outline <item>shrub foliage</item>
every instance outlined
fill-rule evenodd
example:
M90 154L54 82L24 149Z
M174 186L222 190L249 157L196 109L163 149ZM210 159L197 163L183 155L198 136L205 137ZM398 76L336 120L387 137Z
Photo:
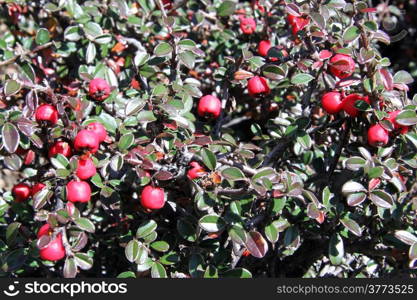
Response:
M350 0L278 1L203 1L129 0L89 1L72 0L42 1L2 1L0 13L0 113L2 178L13 185L3 185L0 201L0 276L97 277L323 277L374 277L414 272L417 257L416 196L417 97L407 93L414 78L406 71L392 71L393 62L381 55L380 44L389 44L391 38L380 21L390 8L369 6L367 1ZM329 105L321 98L330 91Z

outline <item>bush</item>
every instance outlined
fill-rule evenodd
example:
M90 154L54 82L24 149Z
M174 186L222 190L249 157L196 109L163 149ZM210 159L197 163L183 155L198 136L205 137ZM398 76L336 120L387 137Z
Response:
M381 44L389 44L391 36L385 32L381 17L389 18L397 6L372 8L364 1L331 0L321 1L209 1L129 0L91 1L10 1L1 5L0 65L1 69L0 109L2 178L0 206L0 276L93 277L370 277L415 273L417 254L416 213L416 114L417 96L411 97L408 92L413 78L381 54Z

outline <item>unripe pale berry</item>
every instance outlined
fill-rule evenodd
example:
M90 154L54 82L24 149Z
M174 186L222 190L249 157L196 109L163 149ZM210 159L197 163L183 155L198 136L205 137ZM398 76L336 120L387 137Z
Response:
M33 196L44 188L46 187L46 185L42 183L37 183L32 187L31 191L31 195Z
M71 202L79 202L84 203L90 201L91 197L91 188L90 186L87 182L83 181L79 181L73 180L67 184L66 189L67 200Z
M12 190L12 193L14 197L15 201L20 203L25 201L30 197L31 193L31 189L29 185L22 183L18 183L20 184L15 185Z
M190 164L191 168L189 169L187 173L187 177L191 180L204 176L207 172L205 170L203 166L202 166L197 162L191 162Z
M343 110L349 115L352 117L355 117L359 115L359 111L355 106L356 101L364 101L370 104L370 100L369 100L368 96L364 96L357 94L351 94L344 98L341 105Z
M96 78L92 80L91 80L89 84L89 96L94 99L100 101L107 99L110 94L111 90L109 85L105 79L101 78Z
M97 135L95 132L84 129L84 130L79 131L74 140L74 147L77 151L81 151L85 150L94 153L98 150L99 144L99 140Z
M398 131L402 134L406 134L408 132L409 128L408 126L401 125L397 123L396 119L397 115L401 112L401 110L397 110L395 111L389 112L388 115L389 115L388 118L385 118L388 120L393 124L394 130Z
M209 116L214 118L218 118L221 112L221 101L216 97L211 95L207 95L202 97L199 101L197 109L198 113L201 117L204 117Z
M376 124L371 126L368 130L368 143L372 146L376 147L379 146L383 146L387 144L389 140L389 134L387 130L383 128L380 124Z
M35 118L38 123L41 122L46 122L52 125L56 124L58 120L58 113L57 109L53 106L49 104L43 104L39 106L38 106L35 113Z
M154 210L162 208L165 204L165 196L164 189L162 188L154 187L150 185L147 185L143 190L141 194L141 205L145 208Z
M87 125L86 129L93 132L97 135L98 138L100 143L104 141L105 140L107 136L107 132L105 128L101 123L97 122L94 122Z
M335 54L330 60L330 72L335 76L341 79L347 78L348 77L352 75L355 70L355 63L351 56L346 54L344 54L338 53L340 54Z
M62 234L58 233L55 238L50 241L48 245L41 249L39 251L41 259L46 260L52 261L56 261L60 260L64 258L66 254L65 248L62 241ZM45 235L51 235L52 233L52 229L51 229L49 224L44 224L39 230L37 235L38 239Z
M77 165L76 174L81 180L86 180L90 178L96 174L96 168L91 158L80 158L78 161Z
M321 101L322 106L325 111L330 114L336 114L340 112L342 108L342 104L341 95L339 92L328 92L323 95Z
M254 76L248 80L248 86L247 84L249 95L254 96L263 94L265 95L270 93L270 89L267 81L266 78L258 76Z
M61 154L68 158L69 157L73 154L72 153L71 147L69 144L69 143L62 141L58 141L51 146L48 152L49 159L50 158L56 156L57 154Z

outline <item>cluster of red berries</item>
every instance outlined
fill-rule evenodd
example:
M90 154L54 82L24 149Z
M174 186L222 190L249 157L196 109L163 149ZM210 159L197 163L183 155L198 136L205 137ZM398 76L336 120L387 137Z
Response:
M368 129L368 133L367 135L369 144L374 147L383 146L387 145L389 141L389 135L394 136L396 133L405 134L408 132L409 128L410 127L399 124L396 120L397 115L402 111L397 110L388 113L388 117L385 119L392 123L393 127L393 131L391 133L387 130L379 123L373 125Z
M68 158L73 155L73 151L78 151L80 155L77 161L77 166L75 172L77 179L71 180L66 186L66 196L69 203L79 202L84 203L90 201L91 197L91 188L87 180L94 176L97 171L91 155L97 152L100 144L106 140L107 136L107 132L104 126L98 122L94 122L89 124L83 129L78 132L73 142L73 149L67 141L56 141L48 150L48 157L51 158L59 154ZM65 255L65 250L62 241L62 234L59 233L46 245L40 249L40 255L42 259L54 261L62 259ZM55 106L48 104L43 104L38 106L35 112L35 118L38 123L43 126L53 126L57 124L59 119L59 114ZM12 193L16 202L24 202L47 186L42 183L37 183L32 187L25 183L19 183L13 187ZM102 101L106 99L109 95L111 90L109 85L103 78L97 78L90 81L89 86L89 96L95 100ZM49 224L44 224L38 232L38 239L45 235L52 235L52 230Z
M208 117L216 119L220 116L222 108L222 104L220 100L216 97L212 95L206 95L199 99L197 110L198 114L202 117ZM266 78L259 76L254 76L248 80L248 84L247 86L249 95L253 97L270 94L270 88L266 79Z
M370 100L367 96L363 96L359 94L354 93L349 95L345 97L340 93L336 91L332 91L324 94L321 100L322 106L325 111L330 114L336 114L343 110L351 117L357 117L359 114L359 110L355 106L356 101L363 101L370 104Z
M321 101L322 106L325 111L330 114L336 114L343 110L351 117L357 117L359 114L359 110L355 107L356 101L363 101L370 104L369 96L364 96L357 94L351 94L345 97L339 92L334 91L323 94ZM380 124L373 124L368 130L368 143L372 146L383 146L389 143L389 132ZM389 121L393 124L394 132L399 132L400 134L404 134L408 132L409 128L406 126L399 124L396 120L397 115L402 111L397 110L388 113L388 118L385 119Z

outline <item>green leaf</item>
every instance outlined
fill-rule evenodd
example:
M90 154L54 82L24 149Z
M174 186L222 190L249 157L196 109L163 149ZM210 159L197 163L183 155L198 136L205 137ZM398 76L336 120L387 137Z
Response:
M344 255L345 255L343 239L341 238L339 234L333 234L330 240L329 245L329 256L330 260L333 265L339 265L342 263Z
M218 271L216 267L212 265L209 265L206 269L203 276L205 278L216 278L220 277L218 275Z
M235 242L241 245L243 245L246 243L247 235L246 231L241 227L236 225L234 225L229 229L228 233L230 238Z
M141 111L140 112L137 117L138 121L142 123L147 123L152 122L157 120L157 119L153 113L152 111L143 111L145 110Z
M402 83L408 85L406 84L410 84L414 82L414 81L413 77L406 71L402 70L396 73L393 78L394 79L394 83Z
M80 28L77 26L70 26L66 28L64 32L64 37L66 40L73 41L78 41L81 37L80 32Z
M35 40L38 45L42 45L48 43L50 39L49 32L48 30L44 28L40 28L37 32Z
M3 125L2 132L3 143L4 147L9 153L13 153L16 151L20 141L20 136L16 126L11 123L8 122Z
M393 205L393 199L391 195L386 192L382 190L375 190L371 192L369 196L370 200L376 205L382 208L391 208Z
M378 166L378 167L371 168L367 173L370 179L371 178L377 178L381 177L384 172L384 168L382 166Z
M136 264L140 265L145 264L149 257L147 246L146 248L145 245L139 245L138 249L138 253L137 257L135 261Z
M125 255L127 259L131 262L134 262L139 256L139 246L140 246L139 242L135 239L134 239L130 241L129 242L125 248Z
M221 5L217 8L217 14L221 17L229 16L233 14L236 8L236 3L233 1L223 1Z
M365 192L367 191L365 187L361 184L357 182L351 181L347 181L342 187L342 193L346 195L352 193L361 192Z
M264 67L263 67L262 71L264 76L272 80L280 80L284 78L286 74L285 69L284 71L281 67L274 65L271 64Z
M15 243L16 238L19 232L19 228L21 227L21 223L17 222L13 222L7 226L6 233L6 242L9 246L13 246Z
M13 95L20 91L21 87L20 83L14 80L7 80L4 86L4 92L6 97Z
M92 267L94 262L92 258L86 254L84 253L75 253L74 256L75 261L76 265L82 269L83 270L88 270Z
M130 271L125 271L127 272L123 272L116 276L118 277L115 278L136 278L136 276L134 272Z
M183 64L190 69L193 69L195 64L195 54L190 51L184 51L179 54L179 58L182 64Z
M347 44L357 39L359 36L361 32L359 28L355 26L351 26L346 29L343 35L343 39L346 44Z
M103 34L103 31L100 25L94 22L87 22L89 23L85 24L84 28L83 28L87 38L91 40L93 40L97 37Z
M395 119L398 124L405 126L412 126L416 124L417 124L417 115L415 111L411 110L404 110L397 115Z
M306 84L313 80L315 78L311 75L306 73L297 73L299 74L295 74L291 79L291 83L297 85L301 85Z
M161 257L159 261L163 264L166 265L173 265L179 262L180 262L180 256L175 252L170 252Z
M95 43L90 42L89 43L86 50L86 63L89 64L93 63L96 56L96 48L94 44Z
M217 162L216 157L213 152L205 148L202 148L201 152L201 156L204 164L211 170L215 170Z
M412 245L416 243L417 243L417 237L413 234L407 231L403 230L396 230L394 234L396 238L403 242L404 243L411 246Z
M222 276L222 277L229 278L252 278L252 275L250 271L246 269L242 268L236 268L226 271Z
M367 194L363 192L354 192L356 193L352 193L347 196L347 202L349 206L355 206L359 205L364 201L366 200L367 196Z
M194 49L197 45L196 44L193 40L189 39L183 39L185 40L181 40L178 44L178 46L179 46L184 49L188 49L190 50Z
M173 51L173 47L168 43L165 42L158 44L154 50L154 54L157 56L161 57L162 56L166 56L170 54Z
M167 242L163 241L157 241L150 244L151 248L157 251L162 252L166 252L168 251L170 246L169 245Z
M242 180L246 180L246 179L242 171L239 169L235 167L227 167L221 171L222 176L228 180L235 181Z
M220 217L218 215L210 214L212 215L207 215L202 217L199 221L199 226L204 230L208 232L217 232L223 230L226 225L225 221Z
M139 238L143 238L147 236L157 229L157 223L153 220L149 220L141 224L136 233L136 237Z
M345 164L348 169L353 171L357 171L365 166L366 160L362 158L357 156L355 156L348 158L345 162Z
M82 218L76 218L74 221L75 224L81 229L88 232L93 233L95 232L95 227L93 223L87 218Z
M134 141L134 136L132 133L128 133L128 134L123 135L120 139L118 143L118 148L122 151L126 150L131 147Z
M271 243L275 243L277 242L279 237L279 233L274 223L271 223L265 227L265 234L267 238Z
M177 223L177 229L182 238L183 238L188 241L192 242L196 241L197 237L196 229L195 228L192 223L185 219L179 219Z
M165 269L163 265L160 263L159 262L155 262L152 266L151 271L151 277L154 278L167 278L167 274Z
M75 278L77 273L77 266L75 262L75 259L71 257L67 257L64 264L63 273L64 278Z
M358 223L355 221L347 217L344 218L339 221L344 225L345 229L346 228L355 235L359 237L362 235L362 230Z

